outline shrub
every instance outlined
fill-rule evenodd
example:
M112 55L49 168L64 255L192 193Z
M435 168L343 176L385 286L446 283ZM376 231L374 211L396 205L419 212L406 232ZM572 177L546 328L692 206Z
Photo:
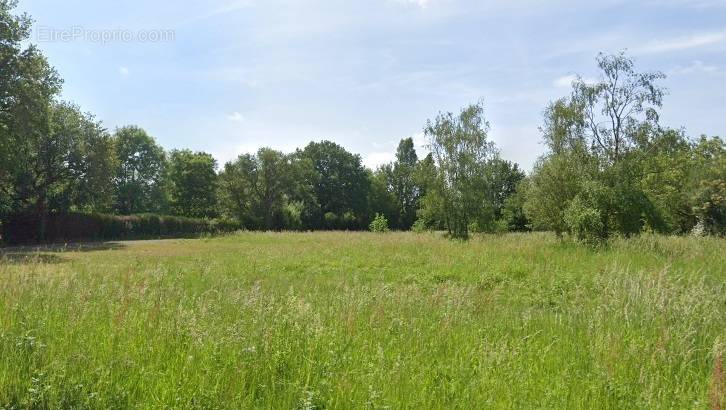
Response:
M323 225L326 230L333 230L338 228L339 220L338 216L334 213L332 212L327 212L324 214L323 221Z
M370 231L375 232L381 233L389 231L388 221L385 216L378 213L376 213L375 217L369 226Z
M345 212L339 222L340 224L339 228L346 230L355 230L360 229L359 227L358 220L354 213L350 212Z
M282 211L283 213L283 219L284 225L287 229L292 230L302 230L303 226L302 219L302 214L304 209L304 205L302 202L292 201L285 205Z
M586 204L578 197L572 201L570 205L565 211L564 220L569 232L575 235L579 241L592 245L597 245L602 243L607 237L607 235L601 212L597 209Z
M44 237L40 238L40 222L36 215L21 214L10 217L3 225L3 238L9 244L103 240L135 239L169 237L192 236L203 234L213 234L238 230L240 226L237 222L226 219L198 219L150 214L119 216L100 214L66 213L52 213L47 216Z
M411 228L412 231L418 233L422 233L426 231L429 231L430 229L427 225L426 221L422 218L418 218L414 223Z

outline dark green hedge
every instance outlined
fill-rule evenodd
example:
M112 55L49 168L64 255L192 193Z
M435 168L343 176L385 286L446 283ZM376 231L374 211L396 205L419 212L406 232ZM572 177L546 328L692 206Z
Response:
M240 224L230 220L200 219L149 214L122 216L99 214L69 213L54 213L47 216L44 235L41 231L40 219L34 215L15 215L4 221L2 225L2 239L7 244L52 243L62 242L137 239L194 236L201 234L214 234L234 231L240 229Z

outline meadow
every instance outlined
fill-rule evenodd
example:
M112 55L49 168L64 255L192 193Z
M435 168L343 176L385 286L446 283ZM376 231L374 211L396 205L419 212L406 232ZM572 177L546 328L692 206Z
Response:
M612 408L714 408L723 402L726 383L722 362L726 345L726 239L644 235L630 239L615 239L604 249L591 249L542 233L477 236L467 242L450 241L437 234L331 232L327 233L244 233L212 238L108 243L0 250L0 408Z

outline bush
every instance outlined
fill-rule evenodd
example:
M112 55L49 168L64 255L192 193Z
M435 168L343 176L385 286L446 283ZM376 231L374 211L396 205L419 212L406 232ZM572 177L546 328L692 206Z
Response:
M602 243L607 238L607 234L601 213L598 209L584 204L578 196L565 211L564 220L569 232L575 235L579 241L592 245L597 245Z
M418 233L422 233L431 230L427 225L426 221L422 218L418 218L414 223L411 228L412 231Z
M323 221L323 225L326 230L333 230L338 229L339 222L339 218L338 217L335 213L331 212L327 212L324 214Z
M376 213L375 217L369 226L370 231L375 232L381 233L388 232L389 230L388 222L387 218L383 215Z
M100 214L66 213L52 213L47 216L44 237L40 236L40 222L36 215L21 214L10 217L3 225L3 239L9 244L40 243L132 239L193 236L203 234L213 234L238 230L240 226L237 222L226 219L198 219L150 214L119 216Z
M304 204L300 202L293 201L284 206L283 211L283 219L284 225L286 229L293 230L302 230L303 227L302 216L304 208Z

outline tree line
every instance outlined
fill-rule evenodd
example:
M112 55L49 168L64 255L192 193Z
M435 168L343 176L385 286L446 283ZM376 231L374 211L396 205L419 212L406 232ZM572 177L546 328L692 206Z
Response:
M442 113L423 126L430 153L420 159L411 138L400 140L394 161L373 171L362 166L361 157L330 141L312 142L290 154L263 147L257 152L242 155L220 167L211 154L182 149L167 152L143 128L128 125L109 132L98 119L71 103L60 100L62 79L37 48L27 43L32 20L26 15L13 15L16 1L0 0L0 223L20 214L38 220L38 238L43 240L47 216L66 213L131 215L148 213L196 218L234 220L246 229L274 230L367 229L371 221L384 219L392 229L446 230L451 237L466 238L470 232L496 232L538 229L570 234L583 241L598 242L614 234L630 235L647 230L669 233L697 232L723 234L726 223L726 165L721 137L689 139L683 131L660 126L659 115L665 91L658 83L665 77L659 72L638 72L625 54L599 56L601 80L593 84L580 79L574 82L571 95L551 103L545 110L541 133L548 149L528 176L515 164L502 159L490 138L482 101L464 108L459 113Z

